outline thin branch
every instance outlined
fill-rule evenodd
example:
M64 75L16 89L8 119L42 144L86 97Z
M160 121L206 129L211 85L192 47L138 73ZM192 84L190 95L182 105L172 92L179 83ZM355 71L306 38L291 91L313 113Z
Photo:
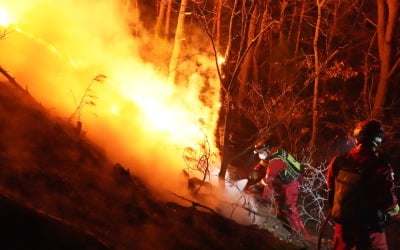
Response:
M209 28L207 24L206 18L203 12L203 10L201 10L200 13L202 14L201 18L202 18L204 22L202 26L204 29L207 35L210 40L212 46L214 57L215 62L217 71L218 77L220 80L221 83L222 81L223 76L222 78L221 70L219 66L218 58L218 54L217 50L213 37ZM228 94L228 92L223 85L221 85L226 94Z
M228 85L228 89L230 89L231 84L232 85L238 74L240 69L240 66L247 54L250 50L255 44L262 34L266 31L274 24L280 23L279 22L275 20L271 22L252 39L247 47L243 53L240 57L236 64L236 66L233 73L229 83Z
M399 57L391 69L388 75L388 78L390 78L395 72L400 65L400 57Z
M197 202L192 200L179 195L173 192L169 192L172 194L177 197L181 199L189 202L192 203L192 207L194 208L199 207L203 208L213 213L214 214L220 215L217 212L211 208L201 204Z
M26 90L21 87L16 81L6 70L1 67L0 68L0 73L5 76L8 81L15 87L20 90L24 92L26 92Z

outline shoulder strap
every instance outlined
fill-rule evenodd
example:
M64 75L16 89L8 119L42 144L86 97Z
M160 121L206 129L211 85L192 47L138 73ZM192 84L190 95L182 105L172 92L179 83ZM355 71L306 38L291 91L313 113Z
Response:
M286 158L286 154L287 154L285 150L281 149L277 149L279 150L275 150L277 151L275 152L270 156L267 158L270 160L278 158L282 159Z
M278 158L282 160L286 163L286 165L291 167L296 171L300 173L301 171L302 173L302 167L301 165L293 156L283 149L278 149L276 152L269 157L269 160L276 159Z

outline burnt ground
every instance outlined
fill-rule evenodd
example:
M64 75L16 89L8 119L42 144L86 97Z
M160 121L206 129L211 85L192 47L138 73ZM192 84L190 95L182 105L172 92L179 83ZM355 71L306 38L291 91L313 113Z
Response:
M109 249L97 240L94 236L79 230L79 229L67 224L60 220L34 210L15 201L11 197L0 196L0 221L2 229L2 234L1 249L33 249L31 250L47 249Z
M0 83L0 216L2 237L0 249L181 249L300 249L299 247L279 239L270 232L251 226L241 225L214 212L192 206L187 207L171 202L164 202L156 199L144 183L119 164L111 163L104 155L100 147L93 144L68 123L54 116L27 93L5 83Z

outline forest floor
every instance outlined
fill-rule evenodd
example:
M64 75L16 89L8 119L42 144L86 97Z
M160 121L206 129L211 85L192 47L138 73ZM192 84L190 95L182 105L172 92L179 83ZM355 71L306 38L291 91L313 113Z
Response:
M138 249L307 249L307 245L290 242L284 237L263 229L256 225L242 225L213 211L190 203L186 206L157 199L141 180L133 175L121 165L112 163L104 156L101 149L79 134L76 128L59 118L53 116L40 104L28 94L5 83L0 83L0 164L0 218L4 236L0 248L9 249Z

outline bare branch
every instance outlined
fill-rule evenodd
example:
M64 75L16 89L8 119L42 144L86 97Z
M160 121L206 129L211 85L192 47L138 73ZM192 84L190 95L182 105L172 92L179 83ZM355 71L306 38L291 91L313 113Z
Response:
M79 123L80 121L80 117L84 106L87 105L96 106L95 102L91 100L87 100L88 98L92 98L96 96L90 94L90 93L92 89L92 85L95 83L101 83L105 81L107 77L102 74L98 74L100 75L96 75L88 85L85 90L80 100L79 104L77 104L76 99L71 90L76 106L76 108L69 118L69 122L70 121L75 117L77 117L78 121Z
M26 92L26 90L21 87L16 81L6 70L1 67L0 68L0 73L5 76L8 81L15 87L20 90L24 92Z
M273 21L272 21L265 27L252 39L247 47L243 53L240 57L236 64L234 71L232 74L232 76L228 85L228 88L229 90L235 80L240 70L240 66L249 51L256 43L259 38L274 24L278 24L279 22L275 20Z
M393 75L400 65L400 57L399 57L394 64L391 69L388 75L389 78Z
M218 77L220 80L221 83L222 81L222 76L221 71L218 60L218 54L217 50L216 45L213 38L210 30L207 24L206 18L203 11L205 10L200 10L201 15L202 14L201 18L203 21L202 26L204 29L207 35L210 40L212 46L214 57L215 62L217 71ZM227 91L223 85L221 85L226 95L227 93Z
M204 208L209 211L213 213L213 214L217 214L219 215L216 211L211 208L201 204L197 202L184 197L177 194L173 192L169 192L172 194L177 197L181 199L189 202L192 203L192 207L194 208L199 207Z

